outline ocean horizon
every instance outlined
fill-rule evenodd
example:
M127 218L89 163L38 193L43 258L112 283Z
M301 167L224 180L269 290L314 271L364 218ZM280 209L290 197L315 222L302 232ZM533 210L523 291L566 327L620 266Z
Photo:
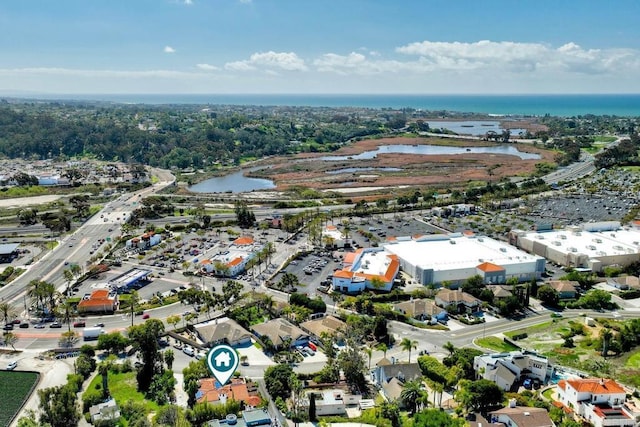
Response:
M537 95L525 94L503 95L425 95L331 94L66 94L23 94L11 97L19 99L35 99L51 101L55 100L96 101L129 104L162 105L245 105L268 106L317 107L345 107L383 109L396 109L409 108L432 111L444 111L466 113L477 113L493 115L540 116L546 115L567 117L585 115L604 115L630 117L640 117L640 94L555 94Z

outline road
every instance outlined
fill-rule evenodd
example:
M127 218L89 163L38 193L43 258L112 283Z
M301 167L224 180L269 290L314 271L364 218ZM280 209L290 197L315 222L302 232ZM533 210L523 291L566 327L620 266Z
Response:
M160 181L154 185L135 192L121 196L115 200L107 203L101 211L97 213L72 234L64 237L55 248L27 268L26 272L6 286L0 289L0 300L11 302L19 312L25 309L26 302L25 296L28 283L33 280L43 280L54 284L59 291L64 291L67 285L62 272L70 264L77 264L84 268L88 259L93 252L100 249L100 239L113 239L120 234L120 226L125 223L135 208L139 200L173 184L174 178L165 171L160 171Z

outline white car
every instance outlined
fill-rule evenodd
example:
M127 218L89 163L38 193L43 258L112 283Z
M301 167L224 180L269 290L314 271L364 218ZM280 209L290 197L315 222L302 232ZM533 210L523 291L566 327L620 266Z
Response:
M198 360L202 359L206 357L206 353L202 352L196 352L195 354L195 358Z
M9 363L6 368L7 371L14 370L17 366L17 361L13 361Z
M187 354L189 356L194 356L195 352L193 348L192 347L187 345L183 347L183 353Z

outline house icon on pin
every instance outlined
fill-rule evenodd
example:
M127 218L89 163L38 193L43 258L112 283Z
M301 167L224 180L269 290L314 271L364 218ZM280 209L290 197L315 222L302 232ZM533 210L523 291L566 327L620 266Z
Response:
M221 367L225 366L226 367L230 367L231 357L231 355L226 351L224 351L220 353L214 358L216 366Z

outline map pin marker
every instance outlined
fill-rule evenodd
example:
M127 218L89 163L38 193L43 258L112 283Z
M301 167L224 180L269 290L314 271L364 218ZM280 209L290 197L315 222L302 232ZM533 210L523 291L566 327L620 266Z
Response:
M216 380L223 386L230 380L239 365L239 358L235 350L231 347L227 345L217 345L210 350L207 356L207 363L209 370Z

